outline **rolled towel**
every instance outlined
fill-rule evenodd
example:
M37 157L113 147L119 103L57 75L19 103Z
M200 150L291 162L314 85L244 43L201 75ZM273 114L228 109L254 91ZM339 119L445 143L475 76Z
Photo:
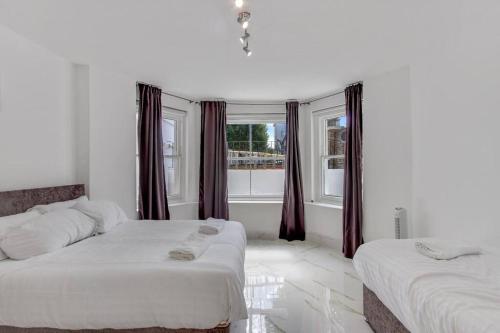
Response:
M222 219L218 219L210 218L200 224L199 231L200 234L213 235L219 234L223 229L226 222L226 221Z
M169 251L169 257L175 260L190 261L200 257L207 249L209 247L209 243L205 236L197 233L193 232L183 241L176 247Z
M469 245L466 243L458 241L444 240L432 239L427 240L420 240L415 242L415 246L417 251L421 254L426 256L430 258L441 260L447 260L456 258L460 256L468 255L481 254L481 248L476 246Z

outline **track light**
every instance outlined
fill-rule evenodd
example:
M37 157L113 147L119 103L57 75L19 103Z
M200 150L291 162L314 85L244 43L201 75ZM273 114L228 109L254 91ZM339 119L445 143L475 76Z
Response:
M249 48L248 41L245 46L244 45L243 49L248 57L250 57L252 55L252 51Z
M243 5L243 0L235 0L235 5L237 8L241 8Z
M247 31L246 29L244 35L240 37L240 41L242 45L243 44L244 45L250 36L250 35Z
M248 27L251 16L252 15L248 12L240 12L238 15L237 22L241 25L243 29L247 29Z

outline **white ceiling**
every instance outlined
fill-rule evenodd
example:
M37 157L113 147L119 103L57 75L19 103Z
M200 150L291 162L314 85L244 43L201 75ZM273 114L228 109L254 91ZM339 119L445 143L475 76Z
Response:
M383 0L246 0L252 15L250 27L252 56L247 58L243 52L238 38L242 31L236 22L237 11L232 0L0 0L0 23L74 62L106 66L125 73L139 80L160 84L165 90L193 97L220 97L245 100L276 100L292 98L302 99L338 89L350 82L360 80L367 76L407 64L412 48L412 34L416 21L413 14L417 1Z

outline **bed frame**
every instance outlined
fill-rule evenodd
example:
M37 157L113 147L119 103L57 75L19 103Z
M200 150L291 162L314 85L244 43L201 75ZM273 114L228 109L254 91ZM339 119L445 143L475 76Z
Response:
M81 196L85 195L85 187L81 184L76 185L72 185L42 188L17 190L12 191L0 192L0 217L3 216L11 215L25 212L28 209L36 205L43 205L61 201L64 201L76 199Z
M371 290L364 285L363 286L363 303L364 315L371 328L377 333L410 333L405 327Z
M42 205L56 202L76 199L81 196L85 195L85 188L83 184L61 186L0 192L0 216L6 216L25 212L28 209L36 205ZM89 333L229 333L230 324L225 322L214 328L208 329L172 329L157 327L148 328L120 329L101 329L93 330L89 329L75 330L67 330L48 328L24 328L5 326L0 326L0 333L61 333L66 332Z

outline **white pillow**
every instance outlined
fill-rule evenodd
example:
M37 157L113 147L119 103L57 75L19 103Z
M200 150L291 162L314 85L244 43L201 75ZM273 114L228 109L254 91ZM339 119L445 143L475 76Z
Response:
M52 252L59 249L90 236L94 233L95 227L95 221L78 211L73 209L64 209L44 214L31 220L19 227L11 229L6 234L0 243L0 247L8 257L18 260L27 259L39 255Z
M30 212L22 213L8 216L0 217L0 243L4 236L10 229L18 227L28 222L28 221L41 215L39 211L32 211ZM8 258L0 248L0 261Z
M128 219L126 215L122 209L119 205L113 202L103 201L79 201L73 208L89 216L94 219L97 223L96 231L99 233L106 233L119 224L126 221Z
M57 202L45 205L37 205L29 209L28 210L28 211L32 211L36 210L43 214L58 210L72 208L77 202L84 201L88 201L88 197L84 196L79 197L79 198L72 200Z

